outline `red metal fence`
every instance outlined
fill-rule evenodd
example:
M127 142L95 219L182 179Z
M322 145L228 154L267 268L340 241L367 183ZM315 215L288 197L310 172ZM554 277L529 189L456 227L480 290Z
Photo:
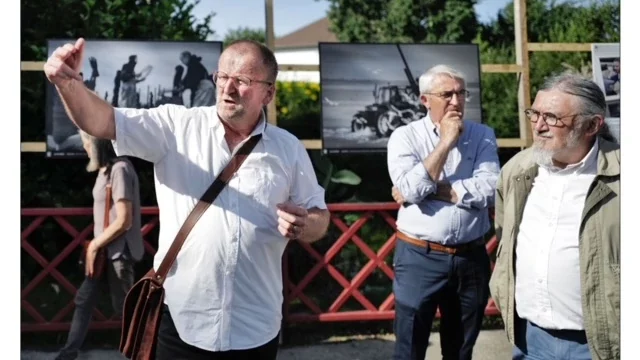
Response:
M377 320L391 320L394 316L394 299L391 287L393 277L392 260L395 241L395 214L399 206L393 203L330 204L332 226L326 238L311 245L298 242L290 243L283 258L284 292L284 323ZM22 261L34 261L41 266L41 271L27 273L22 269L21 309L22 313L21 332L62 331L69 329L70 314L74 308L73 297L81 280L81 270L70 265L76 261L82 242L93 237L92 208L40 208L21 210L23 224L21 233ZM157 242L158 209L154 207L142 208L143 219L142 230L147 254L142 267L150 266ZM91 329L119 328L119 322L104 313L108 312L96 308ZM46 249L43 243L51 243L51 239L37 239L38 232L51 231L52 226L72 239L56 239L55 244L62 249ZM44 289L53 288L62 300L52 303L43 304L44 295L37 295ZM491 299L484 313L490 317L499 313ZM492 255L498 246L495 237L486 242L487 251Z

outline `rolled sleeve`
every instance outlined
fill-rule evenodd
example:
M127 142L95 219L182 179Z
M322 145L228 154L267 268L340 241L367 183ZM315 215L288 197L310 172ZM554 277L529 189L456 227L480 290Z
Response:
M488 127L480 141L481 141L474 165L473 174L471 178L454 181L451 185L455 192L458 198L457 206L463 208L474 208L481 209L493 206L495 201L495 194L496 186L500 171L500 165L497 150L497 142L494 131Z
M114 109L115 117L116 135L116 139L112 141L115 151L118 156L131 156L139 158L155 163L159 162L168 151L171 140L174 136L174 129L175 107L168 105L162 105L156 108L146 109L118 108Z
M293 175L293 185L290 197L294 203L307 209L316 208L323 209L327 209L325 198L325 190L318 184L317 177L313 168L310 158L301 142L298 142L296 149L296 156L297 160L295 164L295 171Z
M419 203L427 196L436 191L436 184L430 176L423 163L423 159L412 150L411 142L404 133L405 128L400 128L394 131L389 139L387 147L387 157L389 174L393 184L400 192L406 201L410 203Z

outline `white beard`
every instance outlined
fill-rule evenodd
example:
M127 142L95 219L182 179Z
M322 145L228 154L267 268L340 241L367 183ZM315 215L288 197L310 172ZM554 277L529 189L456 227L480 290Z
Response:
M567 139L565 144L562 148L558 149L543 149L543 141L534 141L532 148L533 150L533 158L536 163L540 166L547 167L554 167L553 159L559 154L565 151L572 150L580 145L580 140L582 136L582 132L580 128L575 128L570 131ZM548 141L552 139L548 139Z
M533 145L533 159L538 166L547 167L553 167L553 158L555 154L559 151L553 150L544 149L539 141L535 141Z

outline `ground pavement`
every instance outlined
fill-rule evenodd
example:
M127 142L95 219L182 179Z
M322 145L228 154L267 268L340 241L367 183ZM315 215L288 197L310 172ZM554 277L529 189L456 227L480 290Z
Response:
M386 360L391 359L394 343L394 335L379 335L377 336L354 336L330 338L324 341L308 345L291 347L282 347L276 360ZM482 330L475 346L473 356L473 360L492 360L511 359L511 347L507 341L503 330ZM124 359L117 351L91 350L81 354L78 360L103 360ZM430 345L428 349L426 359L440 359L439 333L435 332L430 335ZM21 353L21 360L52 360L57 354L24 350Z

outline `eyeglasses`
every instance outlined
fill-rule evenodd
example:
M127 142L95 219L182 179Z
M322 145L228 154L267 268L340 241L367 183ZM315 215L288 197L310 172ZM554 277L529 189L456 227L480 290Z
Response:
M218 86L225 86L225 85L229 79L234 80L237 85L244 87L250 87L252 83L261 83L266 84L270 86L274 84L271 82L251 79L245 76L239 75L241 76L231 76L221 71L217 71L214 75L213 79L215 84Z
M448 91L433 93L427 93L425 94L433 95L437 96L447 101L450 101L453 97L453 95L457 95L459 99L463 99L467 102L469 100L470 92L465 89L461 89L463 90L455 91Z
M581 115L588 115L584 113L579 113L560 117L552 113L546 112L541 114L539 111L529 108L524 111L527 118L533 123L537 123L541 115L543 120L547 125L552 126L556 126L560 120L566 118L570 118Z

